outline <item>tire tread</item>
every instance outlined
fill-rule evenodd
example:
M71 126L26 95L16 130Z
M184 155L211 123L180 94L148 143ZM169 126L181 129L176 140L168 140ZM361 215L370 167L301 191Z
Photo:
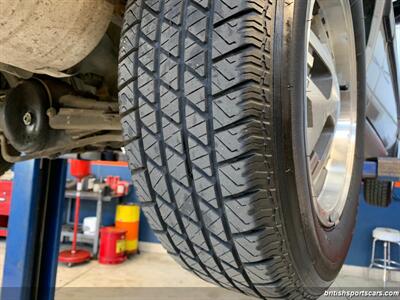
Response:
M136 189L149 223L168 252L183 266L207 281L260 298L293 299L315 299L302 288L289 257L281 221L275 185L273 150L272 52L275 0L163 0L159 1L129 0L127 6L121 46L119 74L120 104L125 140L131 141L125 146L131 168Z
M392 194L392 183L384 181L379 181L375 179L365 179L364 182L364 193L365 199L368 204L379 207L387 207L391 204Z

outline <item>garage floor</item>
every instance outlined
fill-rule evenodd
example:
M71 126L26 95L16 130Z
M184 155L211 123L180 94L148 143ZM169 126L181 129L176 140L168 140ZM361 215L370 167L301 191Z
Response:
M64 300L93 299L139 299L143 300L152 299L200 299L205 300L209 299L216 300L248 300L255 299L227 291L221 288L215 288L178 266L178 264L165 253L141 253L123 264L111 266L101 265L95 261L83 265L70 268L59 266L58 272L56 298ZM381 281L369 281L363 278L344 276L340 276L333 286L338 287L378 287L383 285ZM5 243L3 239L0 243L0 266L2 271L5 252ZM399 282L389 284L398 288ZM0 281L3 276L0 271ZM178 290L172 287L180 287Z

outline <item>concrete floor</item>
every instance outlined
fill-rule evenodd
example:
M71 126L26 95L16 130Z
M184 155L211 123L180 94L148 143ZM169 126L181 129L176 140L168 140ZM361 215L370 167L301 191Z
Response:
M58 271L57 282L56 299L64 300L93 299L134 299L147 300L175 299L250 300L255 298L248 297L219 288L215 288L183 269L165 253L142 253L122 264L113 266L101 265L96 261L70 268L60 265ZM368 280L360 277L352 277L341 274L335 283L333 287L379 287L383 285L381 281ZM0 266L2 271L5 251L5 243L3 239L0 243ZM400 283L391 282L390 286L399 287ZM3 275L0 271L0 281ZM325 300L332 298L320 298Z

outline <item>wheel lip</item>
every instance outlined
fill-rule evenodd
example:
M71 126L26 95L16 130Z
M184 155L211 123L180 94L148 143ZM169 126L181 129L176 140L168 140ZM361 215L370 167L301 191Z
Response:
M353 51L346 51L346 55L338 51L338 46L329 47L332 53L341 55L335 55L335 59L336 75L350 82L348 103L346 102L342 103L343 97L343 92L341 92L341 106L338 121L336 125L332 144L329 151L331 155L331 159L327 165L327 174L320 193L316 195L311 172L310 157L306 157L311 197L316 215L324 227L330 228L339 224L341 218L348 199L348 195L350 188L355 160L356 144L357 122L357 68L356 45L350 2L345 0L338 0L335 6L329 7L332 3L331 1L328 9L341 9L343 19L342 23L338 22L334 22L335 26L331 26L331 31L336 30L345 24L346 30L347 44ZM314 7L317 1L320 4L330 0L309 0L307 4L306 47L304 70L305 78L307 79L307 56L310 45L311 23ZM305 108L304 127L305 145L308 145L307 120L307 111ZM305 81L305 101L307 101L307 80ZM346 56L347 56L348 63L344 62ZM346 104L350 104L348 109ZM347 152L342 150L347 148Z

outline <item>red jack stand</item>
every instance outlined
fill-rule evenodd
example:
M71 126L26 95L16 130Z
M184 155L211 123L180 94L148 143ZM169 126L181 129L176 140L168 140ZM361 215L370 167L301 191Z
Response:
M65 264L69 267L76 264L80 264L90 260L91 256L90 252L86 250L76 249L77 237L78 225L79 221L80 199L80 195L82 188L82 179L90 174L90 162L78 160L71 160L71 175L77 178L77 190L75 206L74 225L73 237L72 244L72 249L63 251L59 253L58 261Z

